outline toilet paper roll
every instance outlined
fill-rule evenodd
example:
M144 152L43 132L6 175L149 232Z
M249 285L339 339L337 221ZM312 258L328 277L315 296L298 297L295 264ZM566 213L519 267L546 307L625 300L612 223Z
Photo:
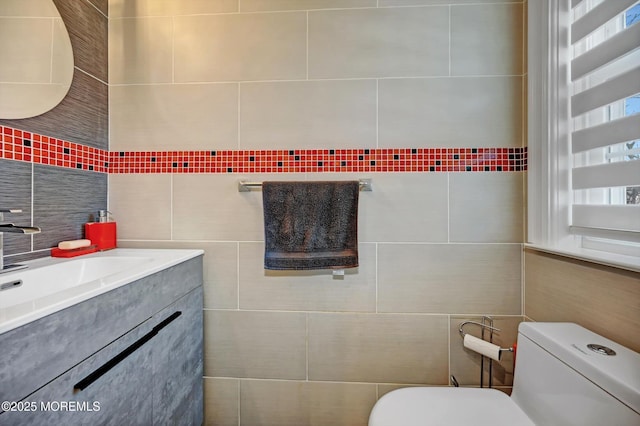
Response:
M465 334L464 339L464 347L495 360L499 362L501 355L500 347L491 343L481 339L473 336L469 334Z

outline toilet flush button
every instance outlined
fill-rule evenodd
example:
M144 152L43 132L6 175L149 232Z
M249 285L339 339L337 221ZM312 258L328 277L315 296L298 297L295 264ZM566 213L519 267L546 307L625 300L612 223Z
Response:
M615 356L616 352L610 348L607 347L602 345L596 344L588 344L587 347L591 350L597 353L604 355L611 356Z

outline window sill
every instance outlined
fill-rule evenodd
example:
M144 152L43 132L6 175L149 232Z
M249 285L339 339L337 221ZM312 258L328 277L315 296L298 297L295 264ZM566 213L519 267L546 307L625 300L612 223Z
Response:
M524 247L533 250L563 256L596 264L608 266L640 273L640 258L634 256L630 256L608 253L596 250L574 248L570 250L563 248L538 245L526 243Z

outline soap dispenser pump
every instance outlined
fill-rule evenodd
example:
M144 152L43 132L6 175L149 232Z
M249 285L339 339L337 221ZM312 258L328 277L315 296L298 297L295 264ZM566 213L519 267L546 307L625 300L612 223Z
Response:
M96 245L98 250L102 251L116 248L117 234L116 222L110 218L110 212L106 210L98 210L97 222L85 223L85 238L90 239L92 244Z

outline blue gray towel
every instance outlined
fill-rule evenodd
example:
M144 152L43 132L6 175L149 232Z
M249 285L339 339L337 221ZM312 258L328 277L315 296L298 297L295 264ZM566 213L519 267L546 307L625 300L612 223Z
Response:
M334 269L358 267L357 230L359 186L359 181L337 181L335 182L264 182L262 187L263 197L265 237L265 269L283 270Z

